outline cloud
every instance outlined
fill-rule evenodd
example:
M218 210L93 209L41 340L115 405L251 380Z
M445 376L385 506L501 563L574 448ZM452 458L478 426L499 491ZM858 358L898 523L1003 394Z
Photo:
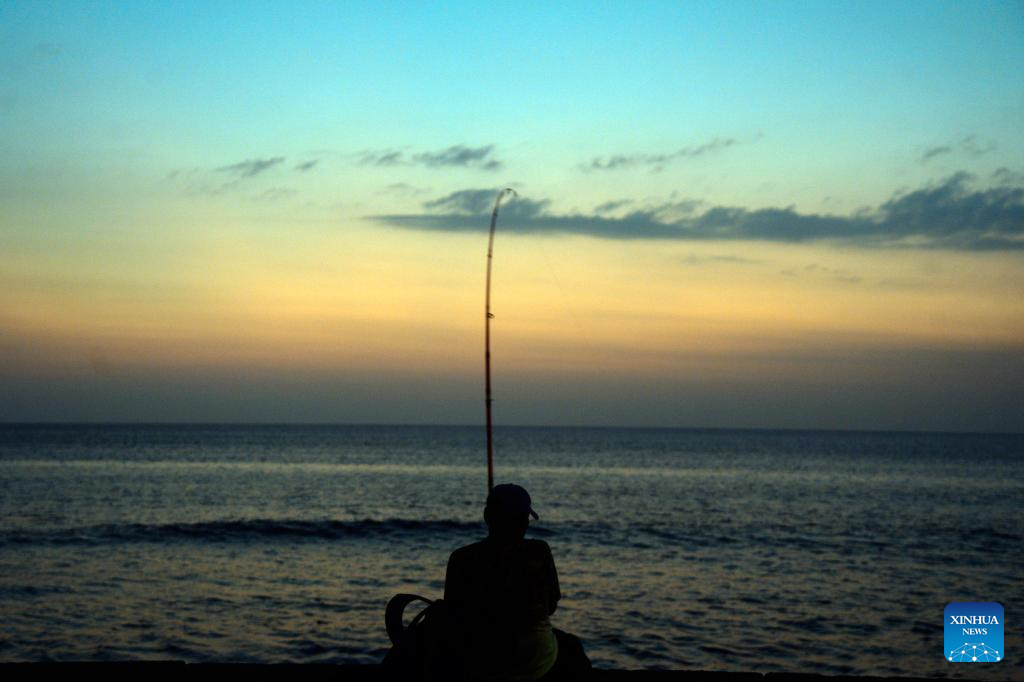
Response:
M806 275L825 278L845 284L859 284L864 281L861 276L855 275L844 269L832 268L815 264L811 264L799 269L790 269L781 271L780 274L790 277L802 277Z
M358 162L362 165L386 167L399 166L420 166L432 168L451 167L474 168L489 171L497 170L503 167L503 162L493 157L494 145L487 145L479 147L470 147L458 144L433 152L423 152L414 154L393 150L370 150L362 152L358 155Z
M630 205L634 203L633 200L626 199L622 200L609 201L595 207L594 211L599 214L611 213L622 207Z
M173 170L167 176L168 180L180 185L185 193L190 196L218 196L247 188L251 179L264 174L285 162L285 156L249 159L237 163L213 168L205 167L192 167ZM280 198L282 192L279 188L266 191L257 198ZM306 172L319 162L315 160L299 164L295 167L295 171Z
M690 253L684 258L680 260L681 264L689 266L701 266L717 264L725 264L748 265L757 264L761 261L731 255L701 254Z
M735 138L716 138L709 142L695 146L686 146L669 153L655 154L620 154L604 157L595 157L588 163L580 165L580 169L586 171L600 171L615 170L639 166L648 167L657 170L674 161L684 159L692 159L720 151L739 143Z
M976 135L972 134L965 137L956 142L934 146L927 149L923 152L919 160L922 165L939 156L958 153L969 158L978 158L996 150L995 142L979 143Z
M969 156L974 157L983 156L996 150L996 144L990 141L986 143L982 144L978 142L975 135L969 135L960 141L960 147L963 152Z
M1005 167L1001 167L992 173L992 179L1005 186L1010 185L1024 185L1024 173L1015 172Z
M313 169L319 163L319 159L313 160L297 164L294 169L295 171L300 172L307 172Z
M478 215L489 214L497 197L497 192L490 190L461 190L441 198L424 202L423 206L428 209L441 211L450 214ZM516 201L517 209L506 208L506 214L509 209L520 215L535 216L542 212L549 202L545 201L537 202L529 200Z
M489 158L493 150L493 144L477 148L471 148L460 145L455 145L441 151L433 153L422 153L414 156L413 160L417 163L432 167L443 166L458 166L462 167L477 166L487 170L496 170L502 167L501 162L493 158Z
M940 155L952 153L953 149L950 145L942 145L927 149L922 155L920 161L923 164Z
M404 154L399 151L365 151L359 154L359 161L360 165L385 166L405 165Z
M801 243L819 241L870 248L925 248L967 250L1024 250L1024 186L1019 184L980 189L974 188L974 177L960 172L935 185L895 196L876 208L847 215L800 213L792 207L753 210L740 207L714 206L698 213L701 201L675 202L641 208L613 218L599 212L559 214L550 210L550 201L520 197L509 201L502 209L502 230L509 233L579 235L618 240L735 241L763 241L781 243ZM410 229L452 232L484 230L498 189L468 189L423 203L424 213L369 216L378 223Z
M393 194L409 196L424 194L429 192L429 189L408 184L403 182L391 183L378 192L380 194Z
M226 166L221 167L214 169L218 172L235 174L243 178L247 178L256 176L285 161L285 157L275 157L266 159L253 159Z

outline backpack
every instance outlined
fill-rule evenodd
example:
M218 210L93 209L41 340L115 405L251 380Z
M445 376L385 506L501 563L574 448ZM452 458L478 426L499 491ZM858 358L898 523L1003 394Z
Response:
M385 610L385 626L392 645L382 662L393 679L414 680L440 680L461 679L463 673L460 653L450 610L442 599L432 600L414 594L400 593L390 599ZM427 606L414 617L408 626L404 625L403 615L406 607L414 601L426 602Z

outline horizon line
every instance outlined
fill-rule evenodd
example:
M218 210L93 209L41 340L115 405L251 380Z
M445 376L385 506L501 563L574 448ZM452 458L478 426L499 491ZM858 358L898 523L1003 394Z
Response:
M755 432L826 433L859 434L1019 436L1024 438L1024 431L931 430L927 429L839 428L806 427L704 426L570 425L539 424L495 424L494 429L634 430L638 431ZM391 423L377 422L324 422L216 421L147 421L114 420L92 421L70 420L11 421L0 419L0 427L42 426L189 427L359 427L382 428L441 428L478 429L485 431L484 424L466 424L423 422Z

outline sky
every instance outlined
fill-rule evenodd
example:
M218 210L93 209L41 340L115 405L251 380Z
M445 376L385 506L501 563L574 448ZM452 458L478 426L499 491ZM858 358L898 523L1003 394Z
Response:
M484 272L489 216L499 189L518 192L502 205L495 244L492 335L495 424L1024 432L1024 2L566 2L562 3L180 2L6 2L0 9L0 421L483 423Z

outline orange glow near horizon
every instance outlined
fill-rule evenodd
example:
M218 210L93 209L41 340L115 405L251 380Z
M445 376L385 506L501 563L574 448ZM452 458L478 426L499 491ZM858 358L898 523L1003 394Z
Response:
M929 254L924 268L906 254L719 244L623 243L571 238L500 237L496 246L494 352L504 372L657 375L701 363L728 374L728 363L772 354L813 355L823 347L850 351L923 347L1015 348L1024 338L1024 303L1015 294L1022 282L1011 255ZM303 241L279 243L272 234L246 240L237 231L191 251L189 268L130 271L131 254L118 254L117 274L99 276L95 259L72 264L67 260L4 272L0 304L9 338L34 349L35 362L65 364L100 356L128 366L211 366L294 369L405 371L472 376L479 371L482 340L484 242L481 237L413 234L354 226L345 234L316 232Z

